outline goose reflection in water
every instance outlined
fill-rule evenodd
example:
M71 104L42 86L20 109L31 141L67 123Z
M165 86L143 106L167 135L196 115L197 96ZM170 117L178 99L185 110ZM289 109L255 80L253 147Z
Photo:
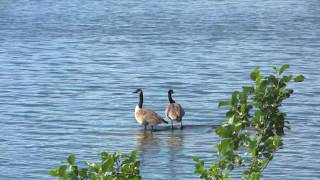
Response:
M156 153L161 151L159 150L164 148L162 147L167 147L170 149L170 153L172 151L176 151L182 148L183 144L183 132L181 131L170 131L168 134L168 131L162 131L164 132L159 131L155 132L149 131L140 130L135 133L136 137L137 150L138 149L141 153L139 154L150 154L150 152Z
M142 129L137 131L134 133L136 137L137 150L139 150L139 154L143 155L150 154L155 155L155 154L160 152L160 150L165 148L168 147L169 154L174 154L183 148L184 141L183 140L185 136L192 136L193 131L199 131L207 133L212 133L213 129L217 126L213 125L185 125L183 130L178 130L172 131L169 126L160 128L155 131L156 132L142 130ZM187 131L185 131L185 130L186 129L191 129Z
M157 137L157 135L151 131L140 130L135 133L136 137L137 150L138 150L142 161L143 161L150 156L150 158L156 154L158 154L160 151L161 147L160 145L161 141L159 137Z
M167 166L170 171L168 172L171 177L175 177L179 170L179 166L176 161L179 159L179 155L182 159L184 155L179 153L183 148L183 144L184 134L182 130L174 131L166 131L168 130L152 132L148 131L140 130L135 133L136 137L137 150L139 151L139 157L143 165L151 166L158 166L164 168L163 166Z
M184 136L183 131L171 131L168 135L167 144L168 142L169 153L169 157L168 161L170 173L173 178L179 177L179 175L177 173L181 172L181 167L178 161L179 161L179 159L183 158L183 153L181 153L179 152L183 149L184 141Z

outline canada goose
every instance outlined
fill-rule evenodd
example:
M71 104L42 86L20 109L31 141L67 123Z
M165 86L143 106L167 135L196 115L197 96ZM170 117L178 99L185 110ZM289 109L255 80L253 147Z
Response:
M173 130L173 121L180 122L180 128L184 128L182 126L182 119L185 114L185 112L181 105L177 103L172 99L172 95L174 92L171 88L168 92L169 105L168 106L166 109L165 113L167 117L171 120L171 126Z
M148 128L146 127L150 125L153 131L153 127L163 122L167 124L169 123L166 121L159 115L155 112L149 109L146 109L142 107L143 103L143 93L142 89L138 89L133 93L140 93L139 96L139 101L135 108L135 118L138 123L142 125L144 125L144 129Z

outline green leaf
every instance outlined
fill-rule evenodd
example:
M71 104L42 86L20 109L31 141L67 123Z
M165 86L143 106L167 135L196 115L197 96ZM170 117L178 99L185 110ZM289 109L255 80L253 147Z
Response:
M232 137L232 136L234 132L234 125L223 125L225 126L221 126L217 128L216 129L216 133L221 137L225 138Z
M99 163L93 163L87 162L88 167L89 165L90 170L94 172L98 172L100 170L101 164Z
M69 155L69 158L68 156L67 160L70 165L74 165L76 157L74 156L76 155Z
M81 168L79 171L79 176L84 178L87 177L88 177L88 168Z
M78 167L73 165L72 164L70 168L71 170L69 175L74 179L76 179L76 177L77 177L79 172L78 171Z
M290 75L288 76L284 76L282 77L282 81L286 83L291 81L293 77L294 76Z
M238 91L234 91L232 94L231 104L232 106L236 106L238 103L238 96L239 92Z
M247 112L247 105L246 104L242 104L240 107L241 113L246 114Z
M261 115L262 117L261 112L260 110L256 110L254 114L253 120L251 122L253 126L255 126L259 124L261 124Z
M239 165L243 162L242 161L241 157L237 155L238 156L235 156L234 160L237 165Z
M270 75L268 78L269 82L273 83L271 85L277 86L276 85L278 84L278 80L274 75Z
M252 157L256 157L257 155L257 137L254 138L254 139L250 141L250 151L252 155Z
M59 177L66 178L67 176L66 169L67 171L67 165L63 165L59 167Z
M279 75L281 75L285 70L289 68L289 64L285 64L281 66L279 71Z
M276 73L278 72L277 67L273 66L272 69L273 71L271 72Z
M113 155L113 160L116 161L123 155L119 152L114 152Z
M142 178L139 176L134 176L136 177L131 177L132 180L140 180Z
M247 103L247 99L248 97L246 93L242 92L239 94L240 103L242 104L246 104Z
M114 160L111 156L110 158L109 158L103 162L101 166L102 172L105 172L103 173L107 172L111 172L113 170Z
M102 161L103 161L109 157L109 153L104 151L100 153L100 154Z
M230 101L226 100L222 101L220 101L218 105L218 107L227 106L231 105L230 104Z
M273 140L273 145L279 147L283 145L283 142L281 137L280 136L276 136Z
M193 161L198 162L200 162L200 158L195 156L196 157L192 157Z
M250 86L243 86L242 88L244 93L251 94L253 94L255 90L254 87Z
M136 159L138 152L139 151L135 150L131 152L130 159L129 157L130 162L134 162Z
M251 140L248 134L241 134L241 136L240 137L244 146L247 147L250 145Z
M230 144L230 140L228 139L225 139L221 140L221 141L219 145L217 145L217 146L219 150L219 153L223 155L228 155L225 153L227 153L230 147L229 144Z
M55 176L59 176L59 168L56 169L50 170L48 172L49 175Z
M260 71L258 67L256 68L251 72L250 77L253 81L256 81L260 76Z
M249 179L252 180L260 180L261 176L261 173L259 172L252 172L252 174L251 174Z
M305 79L303 75L299 75L295 77L294 80L296 82L303 82L304 80Z
M199 159L198 157L193 157L193 160L196 162L195 167L195 173L199 174L201 178L208 178L208 172L204 165L204 161Z
M234 110L230 110L226 112L226 116L228 117L232 117L235 113L235 111Z

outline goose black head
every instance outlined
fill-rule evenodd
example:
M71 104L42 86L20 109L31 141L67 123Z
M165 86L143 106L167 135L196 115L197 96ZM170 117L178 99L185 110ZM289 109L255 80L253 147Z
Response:
M174 92L171 88L168 92L168 98L170 103L175 103L174 99L173 101L172 95Z
M142 89L138 88L137 90L132 93L137 93L142 92Z
M171 88L168 92L170 94L174 94L174 92Z

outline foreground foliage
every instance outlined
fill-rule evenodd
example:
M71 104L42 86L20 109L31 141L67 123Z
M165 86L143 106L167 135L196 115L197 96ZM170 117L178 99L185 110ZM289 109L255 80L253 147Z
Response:
M83 180L87 179L100 180L137 180L141 179L139 174L140 162L136 160L137 155L137 151L133 151L130 155L122 154L119 152L112 153L104 152L101 153L101 162L95 163L90 162L86 161L84 162L87 167L80 168L76 163L76 158L74 155L70 155L67 159L67 164L62 165L55 169L48 171L49 175L55 176L61 179Z
M220 127L216 128L216 133L222 140L216 145L218 162L212 162L207 170L204 164L204 161L194 156L194 161L196 162L195 173L199 174L201 178L206 179L219 179L217 180L229 179L229 175L230 171L237 167L244 169L242 179L247 179L256 180L261 178L264 170L273 158L275 153L282 147L285 128L289 128L288 126L289 122L285 120L286 113L282 112L280 108L284 100L290 97L294 90L287 88L288 82L302 82L305 78L301 75L296 76L290 75L283 75L284 71L290 66L287 63L279 68L274 67L272 73L264 77L258 68L254 69L249 77L254 81L254 86L244 86L241 92L237 91L233 92L230 100L220 102L218 107L227 106L229 109L226 114L227 118Z

